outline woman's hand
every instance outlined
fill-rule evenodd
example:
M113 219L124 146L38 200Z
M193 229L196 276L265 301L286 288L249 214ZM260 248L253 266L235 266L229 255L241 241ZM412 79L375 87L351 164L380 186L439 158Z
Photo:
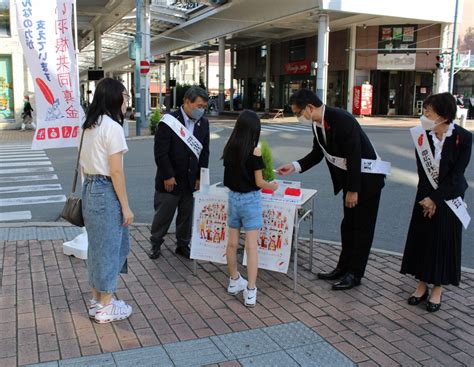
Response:
M423 213L424 217L428 217L430 219L432 218L436 211L436 203L428 197L427 197L422 200L418 203L423 207Z
M292 163L289 164L287 164L276 169L276 171L279 175L284 176L288 175L296 171Z
M354 208L358 203L358 193L356 192L347 191L345 198L345 206L348 208Z
M122 209L123 220L124 218L123 226L128 226L133 223L134 218L134 214L133 213L129 207Z

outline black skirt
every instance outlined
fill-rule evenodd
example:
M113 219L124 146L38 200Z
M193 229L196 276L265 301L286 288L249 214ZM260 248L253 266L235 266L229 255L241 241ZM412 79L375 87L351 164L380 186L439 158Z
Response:
M417 195L409 228L400 272L403 274L411 274L417 279L424 282L438 286L443 285L459 285L461 272L462 224L449 207L444 203L436 208L434 216L430 219L423 216L423 211L422 206L417 203L424 198L424 195Z

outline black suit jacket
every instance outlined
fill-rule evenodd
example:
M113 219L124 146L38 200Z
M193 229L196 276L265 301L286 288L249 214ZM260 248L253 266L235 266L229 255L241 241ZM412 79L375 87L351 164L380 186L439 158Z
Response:
M326 144L323 139L322 128L317 127L313 134L318 134L319 140L329 154L339 157L347 159L347 171L338 168L328 161L327 163L331 176L335 194L342 190L345 192L350 191L359 193L359 201L370 197L377 193L383 188L384 184L385 175L361 173L361 159L376 159L376 154L372 145L369 139L362 129L357 121L351 114L344 110L325 106L324 125L326 137ZM301 167L303 172L311 168L320 162L324 158L324 154L315 136L313 142L313 149L308 155L298 161Z
M209 141L210 137L209 128L209 121L204 116L195 123L193 135L204 145L198 160L193 152L187 146L173 131L169 126L162 122L159 123L155 134L154 153L157 170L155 181L155 189L164 192L164 180L175 177L177 184L172 193L179 194L182 190L186 189L194 191L196 180L199 179L201 166L207 168L209 163ZM184 119L180 109L170 114L176 118L185 126Z
M472 134L468 131L456 124L452 135L446 138L443 146L439 168L439 180L438 189L434 190L425 173L417 153L417 165L419 180L417 191L417 200L421 200L426 197L430 197L438 206L442 204L444 200L454 199L459 196L463 197L468 185L467 181L464 175L465 170L470 160L472 145ZM429 133L427 133L428 139L434 156L435 152L432 137Z

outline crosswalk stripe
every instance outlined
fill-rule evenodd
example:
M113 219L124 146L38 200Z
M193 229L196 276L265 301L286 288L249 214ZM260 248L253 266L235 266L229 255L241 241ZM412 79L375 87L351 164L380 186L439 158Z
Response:
M62 190L62 188L60 184L47 184L43 185L32 185L16 186L4 187L0 187L0 194L4 194L29 192L50 191Z
M30 161L34 161L45 160L49 159L46 155L45 156L29 157L28 158L22 157L18 157L14 158L10 157L0 157L1 162L13 162Z
M28 220L32 219L31 211L13 211L15 212L10 212L0 213L0 222L5 221L13 221L24 220Z
M17 148L3 147L5 148L0 148L0 152L33 152L35 151L30 149L32 148Z
M49 161L45 161L35 162L37 161L29 162L22 162L4 163L0 163L0 168L11 167L22 167L41 166L47 166L52 165L51 161L47 160Z
M5 169L0 169L0 174L7 174L26 173L36 173L49 172L53 172L55 168L51 167L28 167L30 168L25 168Z
M46 181L57 180L58 176L55 174L45 174L43 175L36 175L24 176L4 177L0 177L0 184L5 183L27 182L36 181Z
M49 196L40 196L24 197L20 197L4 199L0 199L0 207L11 206L29 205L38 204L55 203L66 202L66 195L51 195Z
M5 145L0 147L0 150L7 149L31 149L31 145Z
M17 156L21 157L36 156L42 155L46 156L46 155L44 151L36 151L34 152L10 152L4 153L0 152L0 158L4 157Z

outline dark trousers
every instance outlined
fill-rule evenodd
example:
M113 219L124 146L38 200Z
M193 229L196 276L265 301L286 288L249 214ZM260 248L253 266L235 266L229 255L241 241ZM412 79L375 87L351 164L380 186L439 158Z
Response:
M353 208L348 208L344 205L344 217L341 224L341 236L342 248L337 267L342 270L353 274L361 279L364 275L370 252L373 240L381 193L380 190L377 194L358 204ZM343 194L343 201L344 203L345 194Z
M178 209L176 221L176 238L178 247L188 247L191 239L193 207L193 193L189 190L184 190L178 195L165 192L155 191L154 200L154 206L155 212L152 224L150 241L152 245L152 251L159 251L164 240L164 236L167 234L175 213Z

